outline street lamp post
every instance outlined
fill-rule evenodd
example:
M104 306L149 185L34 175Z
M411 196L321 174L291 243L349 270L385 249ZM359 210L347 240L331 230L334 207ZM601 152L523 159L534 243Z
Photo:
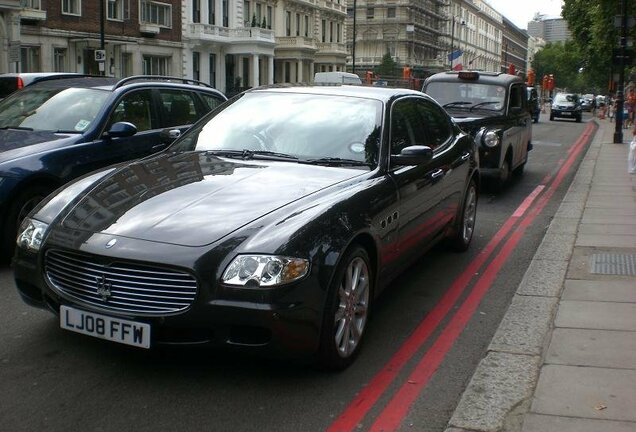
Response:
M356 74L356 21L356 17L357 1L353 0L353 18L352 41L352 73Z
M625 60L626 56L627 38L627 4L626 0L621 0L621 15L619 55L619 79L616 98L617 106L615 116L615 130L613 139L613 143L623 143L623 119L624 97L624 92L625 70L626 64Z

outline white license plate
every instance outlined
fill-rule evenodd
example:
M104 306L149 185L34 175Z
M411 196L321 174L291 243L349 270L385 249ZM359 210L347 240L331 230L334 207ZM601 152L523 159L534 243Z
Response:
M149 324L107 316L80 310L61 305L60 308L60 324L61 328L75 332L111 341L143 348L150 348L150 332L151 328Z
M569 112L562 112L561 114L564 116L569 116L572 114Z

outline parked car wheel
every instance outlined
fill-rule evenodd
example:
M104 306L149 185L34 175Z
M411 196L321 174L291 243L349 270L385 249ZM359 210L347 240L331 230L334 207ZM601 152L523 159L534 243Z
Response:
M458 252L462 252L467 250L471 242L473 235L475 226L477 205L478 198L477 187L475 181L471 180L465 193L460 220L454 235L450 240L450 245L453 250Z
M550 117L550 121L554 121L554 115L551 114Z
M336 271L329 290L323 321L320 346L317 355L317 364L321 369L340 370L350 365L358 354L368 319L368 315L373 283L373 278L368 254L362 247L356 246L348 251L343 258Z
M36 205L46 197L53 190L45 186L37 185L26 189L21 193L17 197L10 206L7 213L7 217L0 242L2 245L0 256L1 261L10 259L14 251L17 234L18 229L22 221Z

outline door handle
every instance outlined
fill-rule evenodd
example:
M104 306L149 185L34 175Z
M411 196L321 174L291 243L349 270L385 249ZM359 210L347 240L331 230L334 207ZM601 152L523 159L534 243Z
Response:
M433 172L430 175L433 180L438 179L444 176L445 174L444 170L440 169L438 169Z
M465 161L469 159L470 157L470 153L466 153L461 156L461 161Z

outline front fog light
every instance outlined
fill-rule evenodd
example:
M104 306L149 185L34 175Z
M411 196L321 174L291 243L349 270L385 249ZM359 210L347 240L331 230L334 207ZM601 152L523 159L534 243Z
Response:
M295 281L303 277L307 274L309 267L309 263L307 259L280 256L260 255L240 255L235 258L225 271L222 278L223 283L230 285L270 287Z
M17 246L26 249L36 252L40 249L44 235L48 227L48 225L42 222L29 218L25 218L21 225L17 239Z

